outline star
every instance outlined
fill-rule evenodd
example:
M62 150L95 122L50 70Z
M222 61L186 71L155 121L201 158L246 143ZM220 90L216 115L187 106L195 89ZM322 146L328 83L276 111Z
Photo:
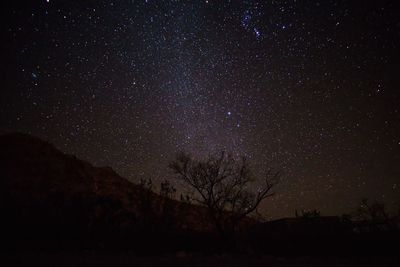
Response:
M273 217L290 217L299 205L312 209L323 209L322 214L339 215L352 209L351 203L364 197L379 199L385 193L388 205L399 205L398 197L392 192L398 192L400 166L399 117L398 101L400 94L395 65L399 48L397 12L385 1L375 1L374 5L367 5L358 13L359 5L350 1L320 1L314 4L307 1L109 1L77 1L73 5L41 0L42 5L22 5L10 0L4 12L5 31L2 35L2 73L0 134L14 131L30 133L46 139L62 150L98 165L113 167L118 173L134 182L139 177L157 179L168 176L168 160L181 150L200 158L222 148L233 155L243 155L251 161L256 174L264 168L275 167L285 173L285 180L274 198L275 205L262 207ZM341 201L335 201L334 194L343 196Z
M253 29L257 39L261 37L261 30L260 32L257 28L253 27L255 28Z

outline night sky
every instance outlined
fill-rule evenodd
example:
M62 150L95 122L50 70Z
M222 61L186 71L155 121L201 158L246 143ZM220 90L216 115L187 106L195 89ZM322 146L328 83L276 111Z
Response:
M50 0L34 1L2 2L0 121L0 133L17 131L33 134L54 144L64 152L73 154L98 166L110 166L120 174L136 182L143 177L158 181L174 177L167 166L178 151L187 151L198 158L222 149L237 155L244 155L251 161L255 175L270 167L282 171L284 175L273 198L266 200L262 207L267 215L272 217L293 216L295 209L319 209L324 216L352 211L363 197L381 201L393 208L400 205L400 67L400 14L394 1L308 1L304 0L272 1L175 0L85 1Z

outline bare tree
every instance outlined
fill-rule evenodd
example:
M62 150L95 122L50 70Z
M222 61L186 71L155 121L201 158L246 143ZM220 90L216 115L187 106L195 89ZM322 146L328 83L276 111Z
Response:
M357 213L357 217L365 221L378 222L385 222L389 221L390 216L388 212L387 213L385 204L376 200L374 202L370 203L365 197L361 202L356 212Z
M219 155L210 155L206 160L196 160L187 154L183 153L179 153L176 158L169 166L177 175L180 180L184 182L194 192L190 197L192 201L207 207L210 216L218 232L223 236L227 236L233 234L239 222L243 220L246 216L255 211L261 202L266 198L272 196L271 190L278 180L280 173L269 170L266 174L261 184L253 185L257 180L253 179L246 160L244 157L238 160L222 151Z
M167 180L165 180L161 182L160 187L160 195L164 197L164 198L173 199L176 192L176 188Z

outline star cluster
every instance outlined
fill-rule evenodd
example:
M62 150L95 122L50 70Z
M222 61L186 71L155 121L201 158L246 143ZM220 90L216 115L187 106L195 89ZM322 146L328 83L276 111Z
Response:
M111 166L120 174L133 180L149 178L159 181L173 177L167 167L177 151L186 151L198 157L223 149L236 155L246 155L258 175L269 166L285 173L274 198L265 202L265 212L271 217L292 216L295 209L319 209L324 214L337 214L351 210L364 197L383 201L392 207L399 206L400 160L400 129L399 56L399 22L394 1L303 1L297 0L275 1L182 1L178 0L164 1L152 0L88 1L38 0L12 4L3 10L2 57L2 88L0 94L0 132L22 131L36 135L56 144L62 150L99 165Z

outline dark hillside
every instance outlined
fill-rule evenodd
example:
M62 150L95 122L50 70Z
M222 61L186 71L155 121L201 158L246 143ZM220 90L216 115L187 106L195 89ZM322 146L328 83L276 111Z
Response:
M10 247L65 246L69 247L84 246L133 246L124 242L131 243L129 236L134 235L138 239L150 240L168 232L180 233L190 231L208 232L211 228L207 222L205 210L200 207L164 198L128 181L120 176L110 168L97 168L86 162L69 155L63 154L52 145L34 137L23 134L8 134L0 137L0 189L2 217L2 235L7 237L0 243L4 247Z

